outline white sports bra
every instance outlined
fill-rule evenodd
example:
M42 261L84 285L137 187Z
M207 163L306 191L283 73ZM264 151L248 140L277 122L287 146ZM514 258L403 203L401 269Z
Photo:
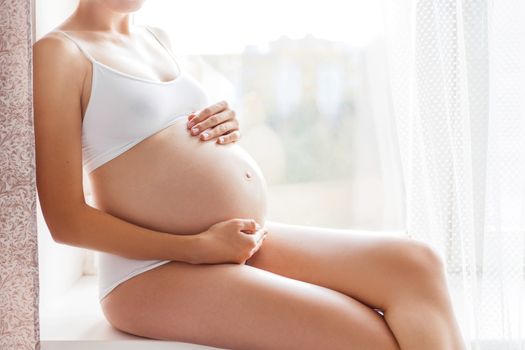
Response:
M97 61L74 39L68 34L59 30L53 30L63 34L75 43L80 50L92 63L92 84L91 93L82 124L82 144L83 166L88 174L99 167L123 153L146 138L169 126L181 118L186 118L190 114L207 106L208 98L200 83L181 69L171 52L162 42L150 28L144 26L164 48L176 63L180 74L173 80L164 82L133 76L117 70Z

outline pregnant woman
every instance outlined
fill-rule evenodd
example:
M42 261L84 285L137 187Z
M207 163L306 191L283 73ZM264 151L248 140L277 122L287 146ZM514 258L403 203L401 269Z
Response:
M73 15L33 45L35 130L37 189L44 217L56 242L96 250L100 256L99 297L103 313L114 328L143 337L203 344L228 349L347 349L460 350L464 347L449 297L442 259L429 245L405 238L357 231L285 224L267 220L266 182L258 165L236 142L240 136L239 123L226 101L209 101L200 83L177 64L167 33L156 27L131 25L130 14L140 8L144 0L81 0ZM83 191L83 168L89 177L95 205L86 204ZM205 26L197 17L195 26Z

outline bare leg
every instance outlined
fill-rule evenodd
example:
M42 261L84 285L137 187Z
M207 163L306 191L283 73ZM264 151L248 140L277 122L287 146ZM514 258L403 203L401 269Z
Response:
M316 227L284 224L267 220L268 234L261 248L245 263L253 266L285 276L333 289L352 297L373 308L384 310L384 318L397 340L402 350L443 350L460 350L465 348L458 326L454 316L444 274L443 262L433 249L426 244L403 237L395 237L364 231L338 230Z
M129 333L150 338L188 342L230 349L270 350L291 349L316 350L320 349L343 350L353 349L366 350L393 350L399 348L390 330L380 315L366 306L342 293L320 286L292 279L247 265L231 264L195 265L174 261L134 277L115 288L102 302L102 308L107 319L116 328Z

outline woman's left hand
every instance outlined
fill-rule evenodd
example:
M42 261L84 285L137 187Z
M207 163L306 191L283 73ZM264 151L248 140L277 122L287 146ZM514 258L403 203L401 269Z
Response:
M190 114L188 117L188 122L187 127L192 135L196 136L198 135L200 139L206 141L216 139L216 143L223 144L236 141L240 139L240 133L238 119L237 121L235 111L230 109L227 102L224 100L203 109L197 114Z

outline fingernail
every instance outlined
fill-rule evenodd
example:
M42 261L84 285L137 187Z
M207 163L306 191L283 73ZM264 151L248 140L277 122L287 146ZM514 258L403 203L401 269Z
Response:
M190 128L195 125L195 121L190 121L188 124L188 128Z
M219 142L222 143L224 142L224 137L219 137Z
M205 132L202 134L204 139L207 139L209 135L207 132Z
M198 132L199 128L198 127L194 127L191 129L194 133Z

